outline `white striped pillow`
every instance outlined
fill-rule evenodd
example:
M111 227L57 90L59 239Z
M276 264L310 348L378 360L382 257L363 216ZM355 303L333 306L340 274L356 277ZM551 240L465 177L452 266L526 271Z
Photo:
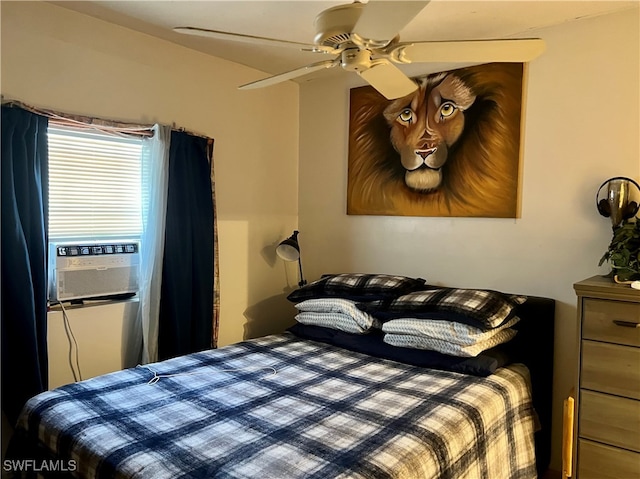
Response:
M447 341L462 346L471 345L481 342L487 341L504 329L509 328L516 324L521 319L515 316L497 328L490 330L485 330L465 324L452 321L415 318L400 318L390 320L382 324L382 330L387 333L406 335L424 336L429 338Z
M368 330L361 327L351 316L340 313L331 313L301 312L295 316L296 321L303 324L318 326L339 330L350 333L363 334L368 332Z
M474 357L486 350L508 341L514 337L517 331L507 327L488 340L465 346L452 343L448 341L421 336L393 334L388 333L384 335L383 342L394 346L417 349L433 350L447 355L465 357Z
M306 300L296 304L295 307L300 311L304 312L327 313L340 313L349 316L363 330L371 329L375 325L379 326L379 321L373 318L370 314L360 310L356 305L356 302L350 300L338 298L321 298Z

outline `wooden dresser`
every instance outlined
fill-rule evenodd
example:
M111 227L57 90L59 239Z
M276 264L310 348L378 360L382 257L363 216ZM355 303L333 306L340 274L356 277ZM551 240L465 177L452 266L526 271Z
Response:
M576 419L574 433L575 461L574 470L578 479L640 479L640 290L631 289L629 285L615 284L612 279L596 276L574 284L578 299L578 319L579 355L578 384L576 395Z

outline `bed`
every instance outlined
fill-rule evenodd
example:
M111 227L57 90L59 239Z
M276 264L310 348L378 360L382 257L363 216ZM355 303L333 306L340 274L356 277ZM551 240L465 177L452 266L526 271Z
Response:
M475 356L462 357L392 345L384 342L379 321L365 334L298 322L290 331L100 376L43 393L26 403L6 457L31 461L23 471L14 470L15 476L45 475L93 478L396 478L400 479L429 478L534 478L548 466L550 454L551 392L553 349L554 300L530 296L513 308L520 321L511 327L518 332L509 341ZM392 312L392 299L367 297L363 310ZM362 306L362 297L352 296L348 300ZM289 298L299 303L309 298ZM404 357L409 350L415 358Z

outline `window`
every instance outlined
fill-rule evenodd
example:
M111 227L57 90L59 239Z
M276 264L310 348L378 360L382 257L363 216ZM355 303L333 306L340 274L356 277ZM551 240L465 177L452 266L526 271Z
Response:
M142 206L142 138L123 137L101 132L75 129L50 124L48 129L49 157L49 242L121 239L139 239L142 232L141 210Z

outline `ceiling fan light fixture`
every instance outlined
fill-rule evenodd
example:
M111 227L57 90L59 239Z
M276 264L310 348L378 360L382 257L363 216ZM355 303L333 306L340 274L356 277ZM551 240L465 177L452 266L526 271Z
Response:
M372 67L371 52L367 50L361 50L357 48L349 48L351 49L344 50L341 55L341 65L344 70L352 72L362 72L367 70Z

